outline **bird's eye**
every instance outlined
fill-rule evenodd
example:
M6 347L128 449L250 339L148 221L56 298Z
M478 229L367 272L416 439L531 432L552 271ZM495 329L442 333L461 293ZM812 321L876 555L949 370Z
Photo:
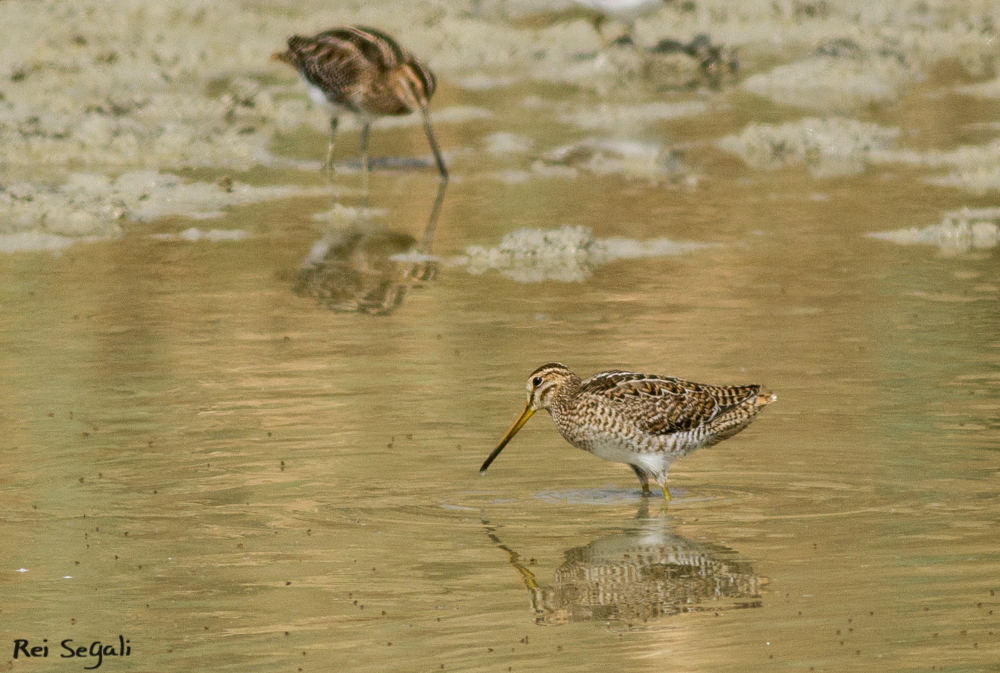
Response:
M540 377L534 377L532 381L533 386L536 387L540 386L542 383L542 378Z

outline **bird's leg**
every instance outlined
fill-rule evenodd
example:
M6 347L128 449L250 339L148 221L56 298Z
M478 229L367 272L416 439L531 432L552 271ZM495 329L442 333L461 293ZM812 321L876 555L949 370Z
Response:
M366 200L368 195L368 175L369 171L368 146L370 127L370 122L365 122L362 127L360 138L361 161L362 167L362 179L364 195Z
M447 178L440 180L436 198L431 211L420 246L419 252L430 255L431 251L431 247L444 198L446 189L448 185Z
M662 490L665 503L669 503L672 499L667 483L667 472L665 471L654 476L657 484Z
M428 139L431 148L442 180L447 181L448 175L432 126L428 108L426 106L421 109L423 117L425 129Z
M338 125L338 118L335 114L331 119L330 125L331 131L327 155L324 167L328 180L332 181L333 169L333 161L335 142L335 137Z
M642 488L642 493L643 497L649 497L651 493L648 482L648 477L645 472L635 465L629 465L640 480Z

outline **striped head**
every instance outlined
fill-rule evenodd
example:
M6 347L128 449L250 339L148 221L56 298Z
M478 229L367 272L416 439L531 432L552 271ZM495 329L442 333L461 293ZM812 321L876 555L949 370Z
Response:
M535 370L528 378L526 385L528 406L533 411L551 408L561 391L571 388L573 384L579 385L580 379L571 370L561 363L548 363Z

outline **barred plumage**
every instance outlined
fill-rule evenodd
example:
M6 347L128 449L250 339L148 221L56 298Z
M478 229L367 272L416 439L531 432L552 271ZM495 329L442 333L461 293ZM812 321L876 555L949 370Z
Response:
M575 621L639 621L687 612L759 607L761 587L768 579L756 576L751 563L740 560L734 551L721 545L689 540L673 532L664 517L650 518L644 501L633 525L621 532L599 538L586 545L566 550L564 562L554 571L551 584L546 586L539 581L526 559L502 542L494 529L487 528L490 539L508 555L508 561L520 576L530 594L531 608L536 624L559 624Z
M762 393L759 385L719 386L696 383L676 378L614 370L598 374L584 381L560 363L549 363L535 370L527 381L528 400L525 409L481 467L482 474L522 426L539 409L547 409L564 438L576 447L586 450L603 459L630 465L640 480L645 495L649 493L650 478L662 488L666 500L672 499L666 484L668 469L672 461L703 446L711 446L738 433L749 425L762 407L776 400L774 394Z
M325 31L311 37L293 35L288 38L288 51L273 54L273 58L296 68L309 87L312 100L331 108L331 135L326 164L328 169L332 168L334 141L339 115L344 110L357 114L363 123L360 139L364 175L366 179L368 170L367 147L370 126L376 117L406 115L419 110L423 115L425 130L441 176L447 179L447 171L433 132L428 109L429 102L436 88L436 79L429 69L384 32L362 26L344 26Z

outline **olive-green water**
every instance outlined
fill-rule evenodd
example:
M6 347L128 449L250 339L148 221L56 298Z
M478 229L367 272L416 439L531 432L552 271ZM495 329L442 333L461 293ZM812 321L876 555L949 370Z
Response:
M183 218L131 226L123 239L4 257L0 266L0 531L0 666L19 671L71 671L98 664L96 657L70 659L59 645L129 644L129 657L104 656L100 671L593 671L1000 671L1000 451L1000 287L996 249L954 254L867 238L867 233L938 222L944 211L996 201L928 185L911 171L883 165L851 177L813 179L801 167L758 173L701 141L739 131L749 118L781 121L784 113L749 99L713 114L660 124L652 132L690 146L683 159L702 174L696 188L596 175L499 180L483 176L513 165L474 148L491 132L530 129L534 138L567 134L565 127L537 128L516 103L527 95L560 96L545 89L471 93L444 86L439 102L487 107L495 116L438 129L454 166L430 249L446 261L417 264L404 284L405 262L386 260L398 241L423 238L438 187L432 169L376 170L371 177L369 248L353 259L368 270L367 312L334 311L302 289L298 269L324 230L312 215L330 209L329 199L286 200L236 209L210 227L249 230L246 241L194 242L150 238L193 226ZM477 468L523 406L525 378L536 366L556 359L584 375L622 367L715 383L761 383L779 396L742 435L674 463L671 506L642 501L632 471L569 447L543 413L527 425L483 478ZM449 260L518 228L550 229L565 224L589 227L596 236L714 244L678 255L613 261L578 282L518 283L493 270L475 276ZM970 140L970 123L997 119L1000 108L917 92L874 121L923 129L922 147L947 149ZM427 152L419 126L373 132L373 154L407 157ZM283 153L321 159L326 139L312 133L283 139ZM324 286L344 308L359 295L346 265ZM311 172L260 173L242 179L322 183ZM48 657L15 657L17 638L52 648ZM338 150L345 162L355 156L356 133L343 133ZM360 187L358 174L338 175L341 186ZM356 207L356 189L339 200Z

